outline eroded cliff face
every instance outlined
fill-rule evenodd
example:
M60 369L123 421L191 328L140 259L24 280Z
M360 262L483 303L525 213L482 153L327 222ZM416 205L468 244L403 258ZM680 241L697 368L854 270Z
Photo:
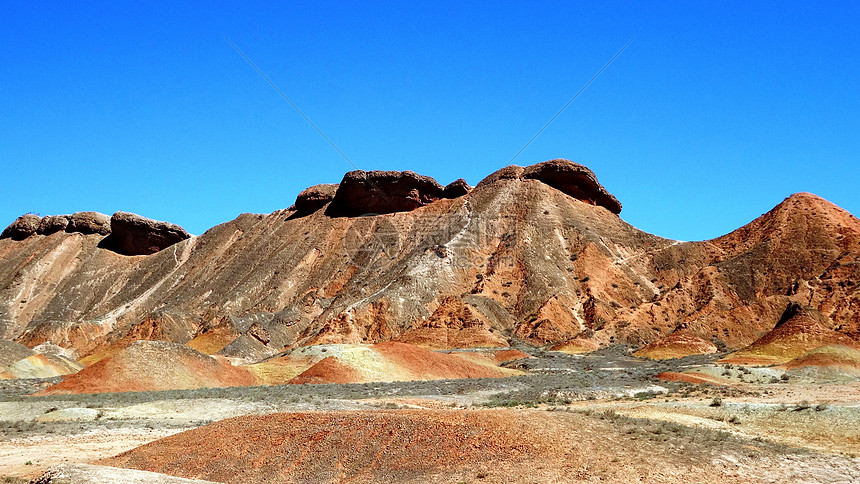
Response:
M847 212L811 194L794 195L751 224L723 237L705 242L676 242L642 232L619 218L620 204L595 181L594 174L554 159L551 165L500 170L472 189L459 190L455 198L427 198L406 189L404 196L422 200L409 210L356 218L327 210L332 186L301 213L286 209L266 215L247 214L150 255L124 256L100 247L103 235L63 232L0 240L0 336L32 347L48 340L94 358L141 338L186 342L196 337L227 342L232 337L252 338L273 353L290 346L338 342L418 341L427 346L493 346L516 339L539 345L563 345L567 340L596 347L614 343L645 345L679 330L717 345L741 349L772 329L791 301L818 309L829 329L860 339L860 266L860 222ZM362 202L373 196L373 185L369 185Z

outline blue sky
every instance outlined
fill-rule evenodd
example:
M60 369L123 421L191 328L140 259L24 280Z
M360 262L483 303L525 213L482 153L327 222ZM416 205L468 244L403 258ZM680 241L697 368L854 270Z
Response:
M860 88L860 2L619 2L501 2L488 9L484 3L398 2L342 2L202 3L28 2L5 6L0 39L0 160L5 182L0 193L0 226L27 212L55 214L94 209L106 213L123 210L177 223L198 234L243 212L265 213L290 206L299 190L313 184L337 182L351 167L227 44L234 41L361 169L413 170L446 183L463 176L471 185L502 166L630 39L637 40L514 161L521 166L562 156L587 165L624 205L621 217L639 228L665 237L694 240L716 237L749 222L795 191L811 191L860 216Z

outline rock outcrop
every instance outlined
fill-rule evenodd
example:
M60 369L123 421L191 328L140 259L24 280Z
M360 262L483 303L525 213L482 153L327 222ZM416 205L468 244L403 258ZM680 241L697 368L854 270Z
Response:
M338 184L320 184L308 188L299 193L297 197L294 205L296 212L300 215L306 215L317 211L333 200L336 192L338 188Z
M466 195L470 192L472 188L464 179L460 178L452 182L444 187L442 194L441 193L442 198L457 198Z
M33 214L25 214L17 219L11 224L0 234L0 238L10 238L14 240L23 240L32 235L36 234L42 220L40 216Z
M23 240L34 234L47 235L62 231L70 233L93 234L106 235L110 234L110 217L104 214L96 212L78 212L71 215L61 215L41 217L33 214L27 214L20 217L3 231L0 238L10 238L14 240Z
M477 187L483 187L504 179L533 179L538 180L575 198L590 204L604 207L612 213L619 214L622 208L621 203L600 184L592 171L584 166L565 159L555 159L523 168L515 165L505 167L490 175L479 183Z
M411 171L370 171L356 170L347 173L337 188L332 204L336 215L358 216L368 214L381 214L410 211L431 203L441 198L444 187L431 177L417 174Z
M134 214L126 212L116 212L110 219L111 234L104 245L124 255L149 255L160 251L176 243L191 237L191 235L180 226L166 222L153 220Z
M94 234L108 236L101 245L124 255L150 255L191 236L180 226L166 222L152 220L135 214L124 212L116 212L111 218L100 212L89 212L78 212L71 215L59 215L42 217L32 214L23 215L5 229L0 237L21 241L34 234L49 235L62 231L87 235Z
M78 212L71 215L67 226L65 230L71 233L92 234L109 235L111 231L111 221L109 216L98 212L86 211L88 212Z
M42 219L38 229L37 233L41 235L50 235L57 232L65 231L69 224L71 218L67 215L57 215L53 216L47 216Z
M622 208L621 203L601 185L592 171L585 166L563 159L556 159L526 167L522 176L526 179L536 179L582 201L607 208L611 213L619 214Z

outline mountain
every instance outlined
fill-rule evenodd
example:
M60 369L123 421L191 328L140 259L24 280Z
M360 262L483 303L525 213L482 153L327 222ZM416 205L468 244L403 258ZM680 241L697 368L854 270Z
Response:
M121 245L109 230L83 231L71 227L41 232L34 216L17 220L0 241L0 337L32 347L47 341L77 351L89 365L139 340L191 341L210 352L233 349L246 348L272 355L286 348L328 343L410 342L431 348L503 346L516 341L559 347L594 348L619 343L643 346L678 332L721 348L742 349L772 330L790 304L800 304L821 313L821 327L860 342L860 260L860 220L816 195L795 193L766 214L734 232L710 241L680 242L645 233L620 219L621 205L586 167L566 160L553 160L526 167L510 166L491 174L472 189L460 179L446 187L413 172L349 172L340 184L311 187L300 194L294 206L268 214L245 214L193 238L176 226L121 213L110 220L136 220L134 241L123 235ZM152 230L167 230L176 239L151 235ZM126 255L141 246L142 255Z

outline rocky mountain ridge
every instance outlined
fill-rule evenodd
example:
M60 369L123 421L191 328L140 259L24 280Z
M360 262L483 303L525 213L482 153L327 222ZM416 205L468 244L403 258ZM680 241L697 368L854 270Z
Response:
M564 159L523 167L511 166L493 173L473 188L459 180L446 187L412 172L349 172L341 184L313 187L300 193L293 207L268 214L244 214L195 238L167 223L132 223L135 243L112 244L121 215L110 218L110 234L73 229L87 224L51 222L25 215L8 227L0 244L0 336L32 347L49 341L95 360L139 339L187 342L204 337L225 346L241 337L274 354L286 348L325 343L413 342L430 347L494 346L513 341L567 348L595 348L617 343L645 346L680 331L721 348L742 349L772 329L791 303L820 312L826 328L860 341L860 272L860 220L814 194L795 194L746 226L717 239L698 242L672 241L643 232L620 219L621 205L587 168Z

